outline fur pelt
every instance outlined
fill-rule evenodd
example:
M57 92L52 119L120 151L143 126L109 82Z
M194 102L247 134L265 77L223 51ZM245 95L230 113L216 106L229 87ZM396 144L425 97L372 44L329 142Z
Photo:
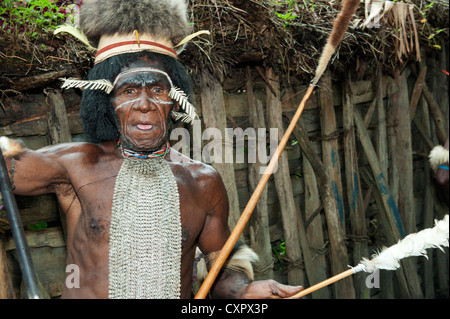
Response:
M24 141L11 139L7 137L1 136L0 139L0 150L5 158L8 157L14 157L19 155L27 151L28 150L24 144L23 142Z
M235 248L232 252L227 260L224 264L223 268L232 270L244 273L250 280L254 280L254 274L252 264L258 261L259 257L251 248L244 244L241 244L237 249ZM196 280L200 282L204 280L208 274L208 270L216 260L220 253L220 251L209 254L206 258L202 258L198 261L197 266ZM201 250L198 247L196 250L196 258L199 258L202 254Z
M187 5L185 0L129 0L125 1L121 0L84 0L83 4L80 8L80 27L94 47L97 47L101 35L113 35L117 33L130 34L136 30L140 33L150 33L155 35L155 38L166 38L171 40L175 46L188 35L190 34L191 29L188 24L187 15Z
M449 150L445 149L443 146L439 145L435 147L434 147L429 156L430 161L430 165L433 171L436 172L439 166L442 165L447 164L448 166L449 160Z

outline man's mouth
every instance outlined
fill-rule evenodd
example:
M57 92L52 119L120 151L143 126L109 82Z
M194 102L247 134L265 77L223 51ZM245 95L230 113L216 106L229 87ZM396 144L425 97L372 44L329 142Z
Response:
M141 130L146 131L151 130L153 127L153 125L147 124L137 124L136 127Z

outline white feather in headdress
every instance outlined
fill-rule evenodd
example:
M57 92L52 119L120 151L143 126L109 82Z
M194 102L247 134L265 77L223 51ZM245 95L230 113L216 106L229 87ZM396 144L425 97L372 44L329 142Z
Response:
M179 103L181 108L185 111L187 116L182 115L178 119L182 118L183 122L190 123L194 121L199 119L199 117L196 112L195 107L189 102L187 97L185 93L183 91L176 87L172 87L172 88L169 93L169 95L171 98ZM181 115L181 113L174 113L177 114Z
M79 40L84 44L85 44L89 51L96 51L97 49L92 46L90 44L88 39L82 30L70 25L62 25L64 26L59 26L54 32L55 35L64 32L68 33L73 36Z
M96 90L100 90L104 91L108 94L110 94L113 89L113 87L112 83L108 80L104 79L98 80L82 80L70 78L68 79L60 79L64 82L61 88L63 89L76 88L85 89Z

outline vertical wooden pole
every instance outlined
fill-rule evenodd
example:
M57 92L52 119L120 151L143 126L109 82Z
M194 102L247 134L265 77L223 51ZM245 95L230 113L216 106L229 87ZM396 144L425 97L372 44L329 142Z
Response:
M273 279L273 268L274 262L272 256L271 244L269 228L269 222L267 200L267 186L263 191L257 203L253 214L254 218L255 239L252 247L259 257L259 260L254 264L255 274L255 279ZM264 115L264 110L261 102L256 99L254 95L251 71L250 67L246 68L246 90L249 109L249 114L250 124L256 131L260 128L265 128L266 126ZM252 194L261 178L261 164L257 158L256 163L249 163L249 187ZM257 149L251 151L257 152ZM256 144L258 149L257 141Z
M8 269L8 265L6 251L3 237L4 236L0 235L0 299L14 299L16 298L13 287L9 270Z
M300 244L299 227L299 211L294 200L290 177L288 160L286 152L283 151L278 162L278 167L277 171L274 175L275 184L280 204L282 216L282 221L286 245L286 255L289 260L288 271L288 283L291 285L299 285L304 284L304 275L302 267L302 248ZM279 142L284 134L281 104L280 95L281 95L280 88L279 79L272 68L267 68L266 77L268 83L277 95L276 97L268 85L266 89L268 122L270 128L278 128Z
M317 185L321 197L326 219L328 233L328 237L330 242L330 259L332 275L336 275L348 270L349 261L343 233L339 221L339 214L333 192L331 180L329 173L319 157L311 146L308 136L299 122L297 122L293 131L294 135L299 142L303 152L308 159L313 168L318 181ZM349 277L336 283L333 287L336 299L355 299L355 294L352 277Z
M424 169L424 191L425 189L424 198L424 213L423 217L424 221L424 228L431 228L434 224L434 217L432 189L432 172L428 158L425 158ZM424 289L424 296L428 299L435 299L435 291L433 273L433 258L424 259L424 279L423 283ZM426 135L431 137L431 127L428 107L423 97L419 99L419 108ZM428 153L432 149L424 142L426 153Z
M386 236L390 245L396 244L400 239L406 235L399 214L388 185L383 174L374 148L371 142L362 117L358 110L354 109L354 118L357 129L358 136L365 153L373 174L373 180L376 185L382 206L381 212L385 213L384 220L385 218ZM404 274L408 282L409 293L412 298L422 298L422 293L415 266L411 260L407 258L407 260L402 261Z
M380 281L381 295L383 299L393 299L397 297L404 298L411 298L404 269L399 269L398 271L392 272L388 271L380 272ZM386 211L385 204L378 186L377 183L371 174L368 169L362 168L361 173L362 177L368 185L372 186L375 190L373 193L376 203L378 211L378 216L380 223L386 231L390 233L389 218L389 212ZM398 287L398 294L395 296L394 289L393 274L397 280L396 283ZM387 233L387 242L391 244L393 235L389 233Z
M388 97L387 101L386 116L388 124L387 130L388 142L388 149L389 167L387 180L389 180L389 184L392 196L392 199L396 206L398 205L398 197L399 181L398 176L397 157L398 153L397 149L396 132L397 121L394 118L393 112L394 106L396 102L397 96L392 93L394 89L394 82L389 83L387 86Z
M363 207L362 191L360 185L360 179L357 162L358 163L356 148L356 134L354 124L353 106L350 74L348 74L345 79L342 86L343 108L343 127L345 132L344 143L345 165L345 171L347 195L351 234L354 240L353 257L353 264L357 266L363 257L368 257L367 235L366 226L365 211ZM365 299L370 298L370 292L365 283L365 277L363 273L355 274L355 290L357 299Z
M222 138L224 138L226 133L226 116L222 85L217 78L206 69L203 69L200 74L201 99L203 119L206 127L209 128L218 128L222 133ZM240 212L239 201L235 179L234 167L233 163L225 163L224 156L222 158L222 163L212 163L212 166L215 168L222 178L228 193L230 210L229 217L229 223L230 229L233 229L237 223L240 217Z
M415 211L415 204L413 188L414 183L413 176L412 140L411 133L411 129L410 106L407 80L410 73L410 69L406 69L400 74L400 70L396 70L399 89L396 101L393 108L393 114L397 124L396 131L396 139L397 147L396 151L398 172L399 188L398 208L407 234L416 232Z
M387 135L388 131L387 124L387 119L383 96L383 78L382 65L380 62L377 66L375 84L376 99L374 100L376 105L378 125L376 132L376 150L378 158L380 162L381 170L386 179L386 184L391 186L391 183L396 183L397 177L392 178L389 174L389 147ZM380 285L383 285L382 294L385 298L394 297L394 288L392 284L393 276L392 272L384 272L380 274ZM392 167L396 171L396 165ZM366 121L366 127L368 127L368 123ZM393 143L395 143L395 139L393 139ZM404 278L400 278L404 281ZM388 88L386 88L387 92ZM397 204L396 199L395 202Z
M309 243L312 248L315 248L311 252L316 274L316 281L310 283L311 286L327 279L327 270L326 257L321 251L325 246L321 214L316 212L322 209L319 192L317 185L317 180L313 169L307 157L303 155L303 177L305 185L305 219L309 222L306 229ZM313 299L328 299L331 297L329 287L325 287L312 293Z
M383 89L383 80L382 67L381 63L377 65L376 78L376 95L377 115L378 119L377 138L377 153L380 163L383 174L386 178L387 185L389 184L388 171L389 164L388 155L387 134L386 117L386 113L384 104Z
M49 111L47 114L48 134L50 142L53 145L63 143L70 143L72 140L69 123L67 115L66 108L63 96L59 90L47 89L43 92L47 95L47 101L49 104ZM59 216L60 214L61 225L65 240L67 237L67 233L66 218L65 214L59 206Z
M345 235L345 218L343 197L339 154L338 131L334 106L332 86L331 76L329 71L326 71L320 81L320 94L319 94L321 110L321 119L322 135L324 139L322 142L323 164L329 169L332 180L332 186L339 213L339 221L343 232Z

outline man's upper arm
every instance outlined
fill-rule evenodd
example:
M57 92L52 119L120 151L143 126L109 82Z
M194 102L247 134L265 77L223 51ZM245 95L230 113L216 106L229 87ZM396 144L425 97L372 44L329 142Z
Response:
M199 237L198 244L203 253L207 254L221 250L230 235L230 231L228 225L229 204L228 199L227 192L220 176L216 171L207 185L207 201L210 206L207 211L207 215L203 229Z
M58 160L58 154L51 147L36 151L25 149L14 156L5 156L5 160L6 164L15 194L22 195L39 195L41 194L55 192L55 185L63 183L69 182L68 175L65 169Z

